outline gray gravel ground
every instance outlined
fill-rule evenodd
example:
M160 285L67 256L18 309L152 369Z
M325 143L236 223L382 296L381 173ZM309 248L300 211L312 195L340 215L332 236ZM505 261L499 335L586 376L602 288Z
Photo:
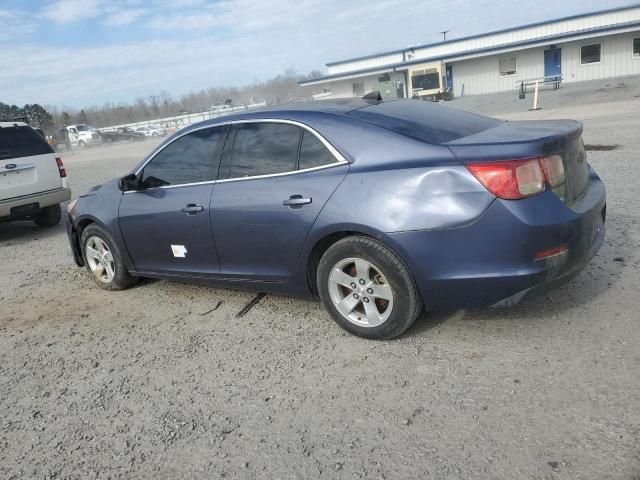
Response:
M583 274L554 293L508 310L424 314L404 336L391 342L365 341L342 332L316 302L268 295L242 319L234 317L254 294L150 280L128 291L107 292L96 287L87 274L72 263L63 226L44 231L26 223L0 224L0 478L336 478L639 479L640 475L640 333L638 326L640 221L639 166L640 99L630 95L614 102L602 101L592 104L586 95L567 105L525 113L521 104L496 106L494 97L476 99L474 108L512 118L576 118L585 121L585 142L621 145L616 151L590 153L589 159L608 186L608 235L603 248ZM126 172L153 144L104 146L64 157L76 192Z

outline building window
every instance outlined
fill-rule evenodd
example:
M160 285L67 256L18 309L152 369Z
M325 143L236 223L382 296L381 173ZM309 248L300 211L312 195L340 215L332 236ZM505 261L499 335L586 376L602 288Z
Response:
M640 56L640 38L634 38L633 41L633 57L635 58L639 58Z
M364 96L364 82L359 82L357 83L353 83L353 95L356 97L360 97Z
M589 45L581 45L581 64L588 64L599 63L601 60L601 44L593 44Z
M508 76L516 74L516 57L509 57L505 58L499 59L499 70L500 76Z

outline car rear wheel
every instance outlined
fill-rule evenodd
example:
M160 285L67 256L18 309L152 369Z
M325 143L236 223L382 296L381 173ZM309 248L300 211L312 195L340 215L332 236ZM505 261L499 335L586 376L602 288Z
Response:
M374 339L391 339L401 334L412 325L422 308L422 304L410 273L400 258L391 250L383 244L375 240L359 236L343 238L331 246L325 253L319 262L317 279L320 297L331 316L342 328L358 336Z
M59 204L45 207L33 218L35 224L41 227L52 227L56 225L60 222L61 218L61 209Z
M100 287L107 290L120 290L125 289L137 283L139 279L130 275L115 245L108 234L102 229L95 225L91 225L84 229L81 238L81 242L82 250L86 265L93 278Z

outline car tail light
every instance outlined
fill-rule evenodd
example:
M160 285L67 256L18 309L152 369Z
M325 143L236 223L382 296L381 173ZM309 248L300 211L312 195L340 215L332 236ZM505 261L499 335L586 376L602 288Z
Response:
M466 165L470 171L488 190L499 198L512 200L519 199L538 194L543 192L546 184L555 187L564 183L564 168L561 156L552 156L528 159L475 163Z
M486 163L468 164L467 167L471 172L490 192L499 197L505 199L518 199L533 195L540 193L544 190L544 174L537 158L529 160L521 160L490 162Z
M551 187L555 187L564 183L565 179L564 165L563 164L562 157L558 155L551 156L540 158L540 163L545 175L547 181Z
M58 167L60 177L64 179L67 175L61 158L56 158L56 162Z

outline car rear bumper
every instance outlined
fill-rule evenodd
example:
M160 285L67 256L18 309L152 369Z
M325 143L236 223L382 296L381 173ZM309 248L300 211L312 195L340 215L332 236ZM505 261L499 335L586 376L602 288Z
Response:
M589 184L583 197L573 205L567 206L553 193L549 191L537 196L515 201L496 200L479 218L469 225L451 229L389 234L394 246L409 265L426 306L431 309L477 308L513 305L529 297L552 289L576 276L591 260L602 244L605 234L606 198L604 184L591 170ZM566 252L536 260L535 255L560 246L566 247Z
M20 207L27 206L33 204L38 204L33 206L34 211L38 209L61 203L67 201L71 198L71 191L67 187L26 195L5 200L0 200L0 219L22 218L26 214L15 214L16 210Z

